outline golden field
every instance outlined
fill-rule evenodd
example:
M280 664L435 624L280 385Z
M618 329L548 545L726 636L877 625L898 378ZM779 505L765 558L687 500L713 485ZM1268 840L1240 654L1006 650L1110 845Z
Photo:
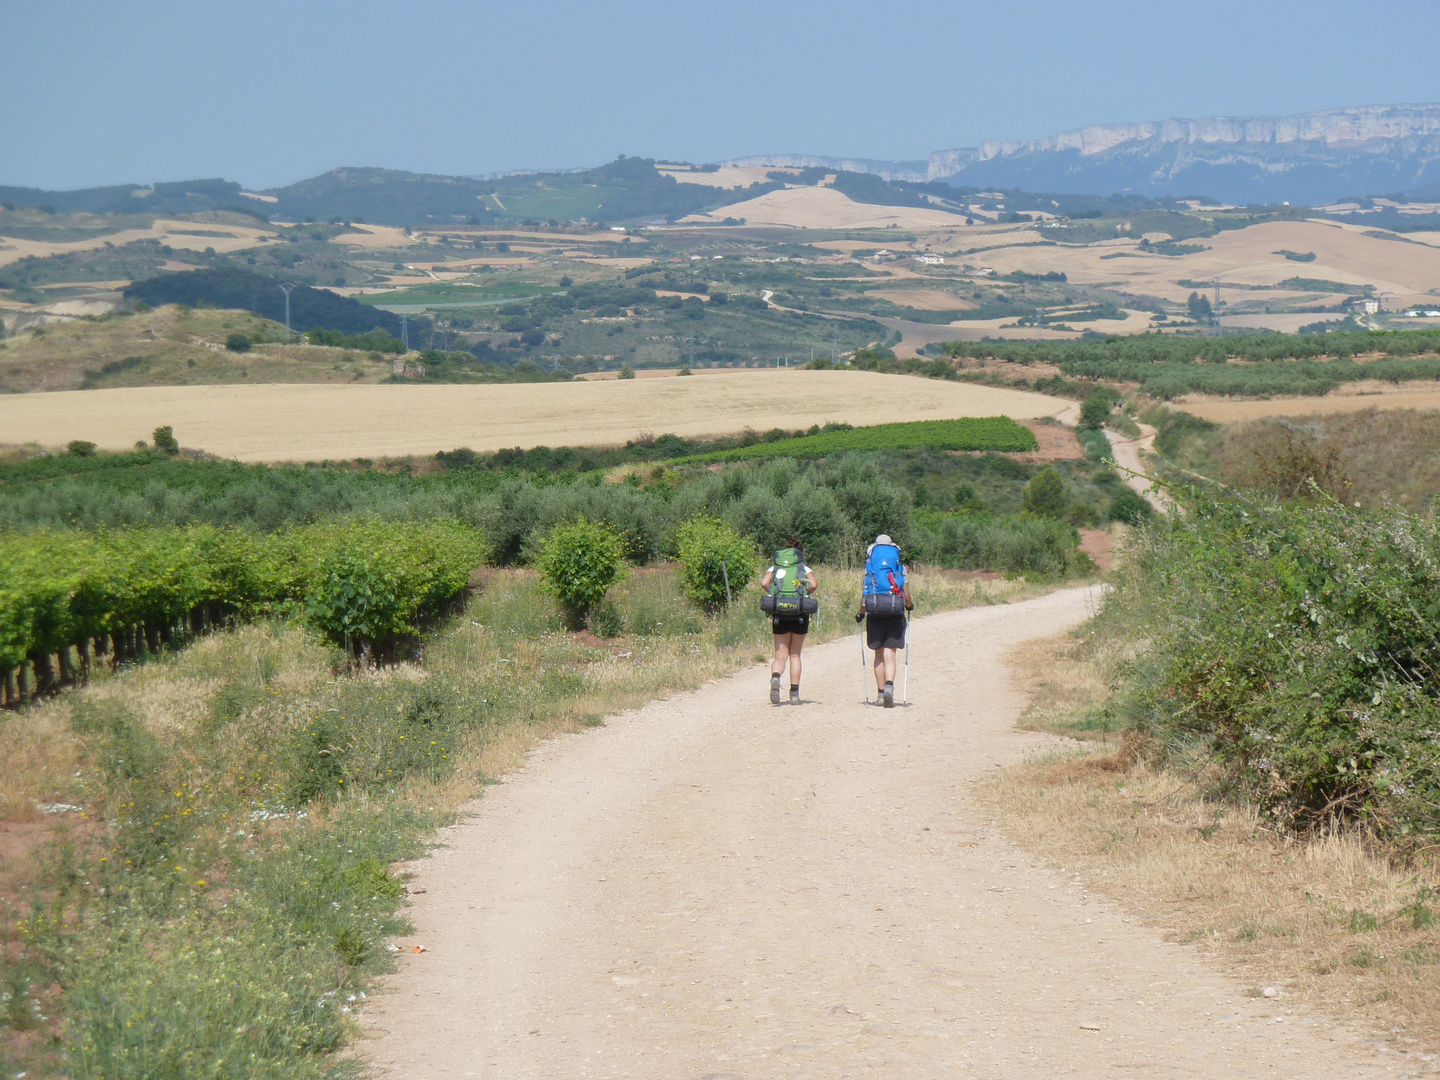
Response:
M1033 393L938 381L912 384L901 407L895 377L869 372L745 370L710 378L663 378L539 384L459 385L286 385L145 387L0 396L0 427L4 443L56 446L80 438L108 449L126 449L161 425L171 425L181 445L244 461L271 462L431 454L464 446L484 452L513 446L621 444L642 432L708 436L779 427L792 430L832 421L863 425L898 421L1001 415L1024 419L1056 414L1070 403Z

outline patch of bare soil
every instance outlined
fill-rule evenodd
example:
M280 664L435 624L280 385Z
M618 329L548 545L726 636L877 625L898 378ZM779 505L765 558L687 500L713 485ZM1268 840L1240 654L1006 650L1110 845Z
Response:
M801 706L770 706L765 665L611 719L595 732L553 739L478 803L414 871L414 936L400 941L399 969L367 1010L363 1053L387 1077L812 1077L1061 1076L1314 1077L1318 1061L1328 1077L1419 1074L1427 1065L1334 1024L1293 997L1252 999L1246 992L1267 976L1263 965L1236 978L1198 948L1171 945L1168 920L1126 908L1050 861L1025 854L998 831L973 794L997 767L1015 763L1047 739L1014 729L1026 698L1005 667L1010 648L1081 622L1098 599L1092 589L1071 589L1020 603L929 616L912 624L908 706L889 711L861 700L871 687L853 638L806 650Z
M1107 573L1113 565L1113 553L1114 537L1109 529L1080 529L1080 550L1092 559L1101 573Z
M1078 460L1084 458L1084 450L1075 435L1073 428L1050 424L1034 423L1021 423L1035 434L1039 445L1035 451L1006 454L1017 460L1039 463L1046 463L1065 460Z

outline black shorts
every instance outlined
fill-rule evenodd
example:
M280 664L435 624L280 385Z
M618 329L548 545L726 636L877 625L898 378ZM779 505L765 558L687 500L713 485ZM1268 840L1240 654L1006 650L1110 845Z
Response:
M866 616L867 645L872 650L878 650L882 648L899 649L904 647L906 630L906 617L902 615L883 616L871 614Z
M810 615L802 615L797 617L772 617L773 632L775 635L790 634L804 635L808 633Z

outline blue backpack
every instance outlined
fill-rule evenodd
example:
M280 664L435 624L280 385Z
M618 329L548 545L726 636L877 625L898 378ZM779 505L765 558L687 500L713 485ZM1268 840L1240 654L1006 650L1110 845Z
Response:
M872 547L866 562L862 598L862 608L866 613L880 615L895 615L904 613L904 591L906 576L898 547L892 544L877 544Z

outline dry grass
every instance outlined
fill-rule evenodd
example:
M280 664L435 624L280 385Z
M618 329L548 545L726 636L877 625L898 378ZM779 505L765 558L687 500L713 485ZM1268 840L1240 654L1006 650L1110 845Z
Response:
M1332 469L1347 501L1353 500L1372 508L1391 502L1412 510L1423 509L1440 491L1440 411L1366 409L1356 412L1287 419L1268 418L1231 425L1222 433L1209 456L1211 473L1231 485L1243 486L1258 474L1273 473L1286 455L1276 450L1292 443L1309 451L1312 465L1332 459L1339 469ZM1323 488L1336 489L1336 483L1321 483Z
M1275 986L1284 1000L1317 1004L1345 1017L1360 1017L1433 1044L1440 1026L1440 873L1433 864L1399 865L1354 832L1305 839L1275 834L1248 808L1207 799L1204 770L1187 775L1146 762L1137 745L1113 740L1093 752L1052 756L1009 771L987 782L980 795L1010 837L1115 897L1149 923L1229 965L1254 995ZM1036 691L1022 725L1067 734L1094 715L1108 692L1120 659L1077 637L1030 643L1014 655L1017 675Z
M46 803L73 803L77 801L75 778L77 753L70 727L69 709L57 702L48 702L22 715L8 713L0 716L0 822L33 822L44 816L38 807Z
M682 378L538 384L450 385L156 387L0 397L0 428L7 442L59 446L73 439L89 439L104 448L126 448L161 425L172 425L181 445L247 461L317 460L429 454L462 446L485 452L513 446L622 444L643 431L697 437L779 427L792 430L837 420L859 425L893 421L893 377L867 372L746 370L720 378ZM1054 414L1070 404L1043 395L950 382L932 382L908 403L908 420L1004 415L1025 419Z

